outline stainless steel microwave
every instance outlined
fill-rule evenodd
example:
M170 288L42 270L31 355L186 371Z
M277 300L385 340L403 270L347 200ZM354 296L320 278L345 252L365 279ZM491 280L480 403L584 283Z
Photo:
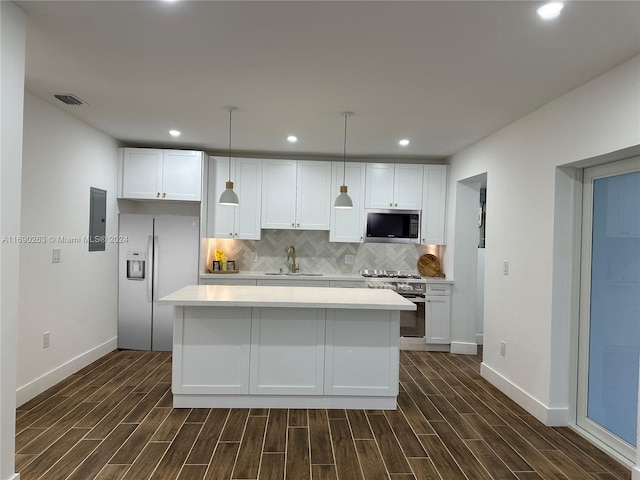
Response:
M420 210L403 210L381 209L365 209L365 225L364 242L391 243L397 243L420 244Z

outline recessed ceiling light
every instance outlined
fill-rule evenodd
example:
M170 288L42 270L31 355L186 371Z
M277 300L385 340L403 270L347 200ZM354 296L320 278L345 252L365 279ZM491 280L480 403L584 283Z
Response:
M169 134L174 137L177 137L181 135L181 132L177 130L174 129L169 131Z
M297 142L298 138L296 136L292 135L291 135L287 137L287 141L291 142L289 143L293 143Z
M537 9L537 13L541 18L546 20L551 19L558 17L560 13L564 6L563 2L550 2L543 5Z
M405 146L409 145L410 141L407 139L402 139L398 142L400 146Z

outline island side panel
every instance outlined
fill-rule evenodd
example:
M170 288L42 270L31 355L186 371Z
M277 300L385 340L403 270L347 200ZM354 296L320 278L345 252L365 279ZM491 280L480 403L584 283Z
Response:
M251 308L245 307L176 307L175 319L174 342L173 394L245 394L249 393L249 375L251 336Z
M325 371L324 395L338 395L379 396L396 397L398 393L399 359L399 312L383 310L350 310L328 309L326 324Z
M325 310L310 308L253 308L251 348L250 393L262 395L323 395L325 322Z

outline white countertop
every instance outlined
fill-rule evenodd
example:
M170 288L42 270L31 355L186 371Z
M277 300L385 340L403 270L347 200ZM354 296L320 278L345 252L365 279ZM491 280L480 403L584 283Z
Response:
M416 310L416 305L412 302L389 290L384 290L361 288L346 289L342 288L326 288L275 286L238 286L216 285L189 285L160 299L159 303L167 305L182 306L229 306L252 307L287 307L310 308L362 309L383 310Z
M218 278L228 276L232 278L261 279L288 279L293 280L297 279L304 280L346 280L361 281L365 279L361 274L323 273L320 275L310 275L303 272L301 274L289 275L285 274L271 275L267 275L266 272L256 271L241 271L236 274L220 274L200 273L200 278L204 279L209 278ZM453 280L437 277L422 277L429 283L439 283L454 284Z
M218 278L226 276L233 278L262 279L289 279L293 280L297 279L308 280L346 280L361 281L365 279L359 274L322 273L321 275L312 275L303 273L290 275L286 274L267 274L266 272L256 271L241 271L235 274L219 274L201 273L199 278Z

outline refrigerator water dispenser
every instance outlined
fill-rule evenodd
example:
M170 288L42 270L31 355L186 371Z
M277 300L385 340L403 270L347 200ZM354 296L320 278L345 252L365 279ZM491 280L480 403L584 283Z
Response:
M140 281L145 279L145 274L146 252L142 252L128 251L126 259L127 267L127 280L138 280Z

